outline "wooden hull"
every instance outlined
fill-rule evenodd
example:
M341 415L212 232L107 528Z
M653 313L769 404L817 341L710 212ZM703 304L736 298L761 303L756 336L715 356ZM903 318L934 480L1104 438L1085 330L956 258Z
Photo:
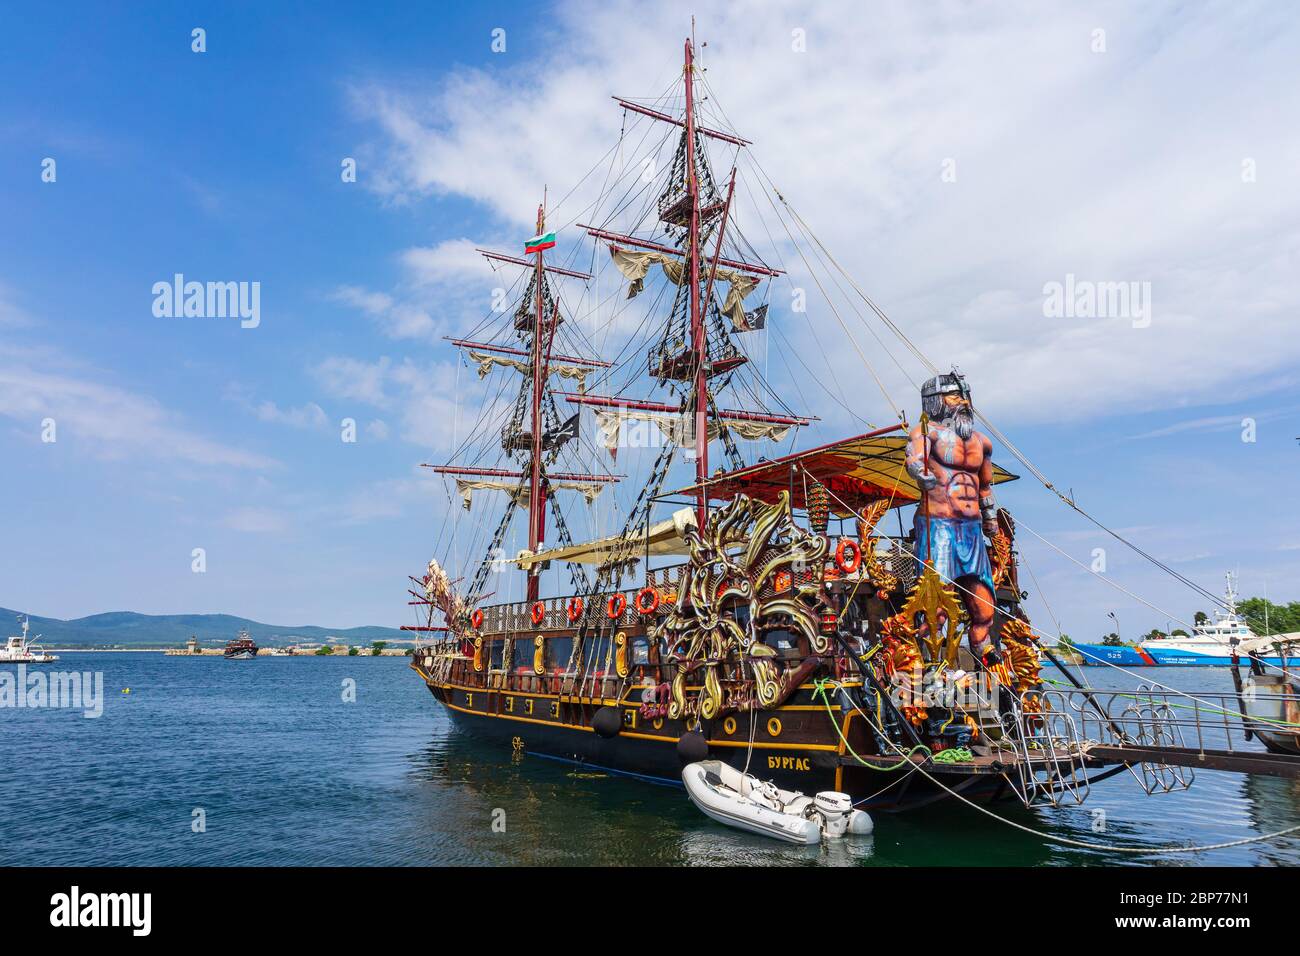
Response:
M810 794L826 790L846 791L862 809L888 812L914 809L949 797L949 789L981 802L1013 795L1002 773L977 772L975 767L952 773L930 767L927 771L941 786L905 765L887 769L861 766L848 752L822 702L813 702L814 685L804 684L782 707L754 714L754 741L750 749L750 714L738 714L704 723L709 758L722 760L781 787ZM426 685L458 725L479 739L534 756L563 761L656 784L681 787L681 769L685 762L678 754L677 741L688 729L685 723L663 717L646 720L637 701L568 698L545 690L523 692L439 683L426 678ZM865 721L834 708L834 719L857 753L871 753ZM590 726L596 709L616 705L623 715L623 727L615 736L604 738Z

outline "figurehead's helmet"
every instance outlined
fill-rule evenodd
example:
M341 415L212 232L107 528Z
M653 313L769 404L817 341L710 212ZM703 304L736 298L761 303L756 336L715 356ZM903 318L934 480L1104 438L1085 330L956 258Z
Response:
M922 409L928 417L934 420L940 420L946 417L948 413L943 403L943 396L952 393L958 393L970 403L972 394L964 376L955 371L938 375L926 381L922 387Z

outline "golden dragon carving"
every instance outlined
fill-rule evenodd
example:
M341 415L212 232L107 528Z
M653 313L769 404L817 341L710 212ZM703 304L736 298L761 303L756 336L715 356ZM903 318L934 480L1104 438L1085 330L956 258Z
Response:
M888 512L891 502L887 500L874 501L864 509L858 521L858 532L866 577L876 589L878 595L882 600L899 587L898 577L893 574L877 552L879 538L872 533L880 519Z
M757 639L764 631L780 626L806 639L816 655L829 651L829 638L820 633L820 572L800 584L797 570L823 567L828 547L827 540L795 525L788 492L782 492L776 503L768 504L740 495L714 513L704 531L689 527L685 534L691 557L682 575L676 598L657 632L665 638L669 661L679 665L670 690L669 718L713 719L725 710L774 705L787 691L788 673L783 672L774 650ZM754 673L754 696L740 686L729 697L723 685L723 667L743 658ZM687 676L703 680L695 697L688 696ZM790 584L782 590L775 588L778 574ZM747 608L748 618L735 612Z

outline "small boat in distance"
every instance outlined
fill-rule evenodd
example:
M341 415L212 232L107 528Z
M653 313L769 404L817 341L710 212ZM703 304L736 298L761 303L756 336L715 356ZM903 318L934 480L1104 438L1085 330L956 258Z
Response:
M59 660L58 656L47 653L35 642L35 638L28 639L29 625L29 617L21 617L22 634L8 637L5 647L0 648L0 663L15 663L30 664L49 663Z
M236 638L226 644L223 657L228 660L251 660L257 656L259 649L246 630L241 628Z

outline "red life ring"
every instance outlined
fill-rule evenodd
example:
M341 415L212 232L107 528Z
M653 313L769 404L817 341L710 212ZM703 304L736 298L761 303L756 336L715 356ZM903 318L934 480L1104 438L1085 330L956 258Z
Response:
M545 603L539 600L532 605L530 614L531 620L534 625L540 625L544 619L545 613Z
M637 612L643 615L648 615L653 613L658 607L660 603L660 596L657 590L648 586L639 591L636 596L634 602L634 606Z
M860 545L852 539L846 538L840 540L836 551L835 564L843 574L851 574L857 570L861 562L862 554ZM850 549L853 556L851 560L846 559L846 553Z
M582 615L584 607L584 603L581 597L575 596L568 601L566 609L567 618L570 623L576 623Z
M481 609L475 609L471 615L471 624L474 629L480 629L483 623L484 617L483 613Z
M626 597L623 593L619 592L610 597L607 602L607 615L611 620L615 620L621 617L626 609L627 601Z

